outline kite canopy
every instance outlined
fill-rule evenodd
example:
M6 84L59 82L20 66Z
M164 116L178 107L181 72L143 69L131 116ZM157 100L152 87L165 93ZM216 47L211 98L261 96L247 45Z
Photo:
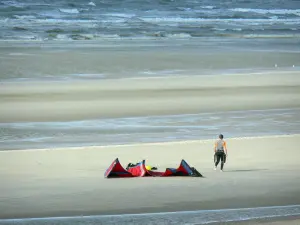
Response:
M119 158L115 159L105 172L104 177L107 178L111 178L116 177L114 178L123 177L132 177L132 174L123 168L118 159Z
M118 158L117 158L106 171L104 175L106 177L104 178L119 177L119 178L126 177L143 177L148 176L157 177L178 176L187 176L200 177L204 177L194 168L189 166L188 163L184 160L182 160L177 168L168 168L163 172L159 172L146 169L145 160L133 166L129 167L128 167L126 171L119 162Z

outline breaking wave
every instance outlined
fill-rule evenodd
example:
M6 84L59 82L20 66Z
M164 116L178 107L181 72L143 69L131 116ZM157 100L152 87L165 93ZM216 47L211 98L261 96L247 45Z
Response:
M249 12L261 14L271 14L284 15L288 15L290 14L300 16L300 9L261 9L243 8L233 8L235 9L231 9L231 11L242 12Z
M59 9L59 11L64 13L75 14L79 13L79 10L77 9Z
M267 35L278 34L289 36L293 36L295 32L300 25L300 10L298 5L291 0L284 1L286 9L281 9L282 2L278 0L272 1L272 6L268 3L263 3L259 4L246 2L235 2L225 3L220 0L215 0L210 4L197 0L158 1L152 2L149 9L149 0L141 1L132 0L116 1L100 1L98 2L82 0L77 0L71 3L59 0L53 0L53 4L49 4L49 0L30 0L26 1L16 0L4 0L0 2L0 39L8 39L12 37L23 39L23 35L28 36L30 31L30 35L39 38L45 39L54 37L60 40L64 38L86 40L98 38L98 34L103 35L111 35L114 39L115 36L136 38L146 37L183 38L205 36L218 36L220 32L232 33L234 36L238 31L243 35L245 31L258 30ZM60 36L53 35L49 37L49 33L60 34ZM25 28L22 34L22 29L15 28ZM74 34L74 29L79 31Z

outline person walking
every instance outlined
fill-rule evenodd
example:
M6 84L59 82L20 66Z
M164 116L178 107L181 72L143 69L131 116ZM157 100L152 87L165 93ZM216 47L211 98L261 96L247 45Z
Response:
M223 172L224 163L226 162L227 152L227 148L226 143L222 134L221 135L220 133L219 138L215 143L214 148L215 155L214 156L215 167L214 170L217 170L217 167L220 161L221 161L221 172Z

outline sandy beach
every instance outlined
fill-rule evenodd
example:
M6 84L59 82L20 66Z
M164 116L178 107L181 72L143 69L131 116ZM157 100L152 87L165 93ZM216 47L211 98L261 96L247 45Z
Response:
M204 224L221 225L282 225L300 225L300 171L299 167L300 115L300 52L299 37L300 13L298 1L289 0L256 1L225 1L215 0L137 1L133 0L111 1L92 1L2 0L0 6L0 225L105 225L109 224L136 225L200 225ZM153 177L122 179L105 179L104 174L107 168L117 157L123 166L145 160L147 164L163 171L167 168L176 168L183 158L205 177ZM213 144L219 134L224 134L229 150L224 172L214 170L213 157Z
M300 139L300 135L291 133L286 135L260 136L228 139L229 156L223 173L213 170L213 139L157 143L64 148L29 149L25 143L22 150L1 150L0 155L0 219L78 216L151 213L181 211L298 205L300 201L299 151L297 147ZM140 116L185 114L190 113L221 112L240 110L256 110L300 108L300 85L299 72L278 71L243 75L180 76L172 78L124 79L95 81L65 82L10 82L1 84L0 95L0 123L29 122L49 122L101 118L120 118ZM135 163L145 159L147 163L162 170L168 167L177 167L181 159L185 159L190 165L199 170L206 178L186 178L180 177L158 178L104 179L105 170L116 157L125 166L130 162ZM278 225L281 221L247 221L251 224L269 223ZM284 224L298 224L298 219L284 218ZM283 113L281 123L288 122L291 115Z
M94 81L66 82L23 82L2 83L0 90L0 122L41 121L64 121L103 118L180 114L240 110L271 109L300 107L300 80L299 71L290 72L284 71L264 72L256 74L249 74L197 76L191 76L175 77L171 79L165 78L131 79L125 79Z
M139 144L128 146L95 147L85 148L32 150L16 151L2 151L0 159L0 176L2 183L0 190L0 218L9 218L67 216L92 215L128 213L165 212L169 211L211 209L288 205L295 205L300 203L299 154L297 147L300 135L228 139L229 155L225 168L225 172L213 171L212 152L213 140L171 143ZM196 167L206 178L185 178L181 177L163 178L104 179L103 174L105 170L117 156L125 167L128 162L137 162L144 159L151 165L163 170L167 167L176 167L181 159L185 159L190 165Z

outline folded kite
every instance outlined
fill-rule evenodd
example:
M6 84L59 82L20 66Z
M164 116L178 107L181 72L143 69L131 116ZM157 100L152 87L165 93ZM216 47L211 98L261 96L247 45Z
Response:
M117 158L113 162L108 168L105 172L104 177L107 178L116 178L137 177L143 177L147 176L158 177L179 176L203 177L194 167L190 167L186 161L182 160L178 168L166 168L165 172L160 172L147 169L145 164L145 160L136 164L128 164L127 168L125 170Z

